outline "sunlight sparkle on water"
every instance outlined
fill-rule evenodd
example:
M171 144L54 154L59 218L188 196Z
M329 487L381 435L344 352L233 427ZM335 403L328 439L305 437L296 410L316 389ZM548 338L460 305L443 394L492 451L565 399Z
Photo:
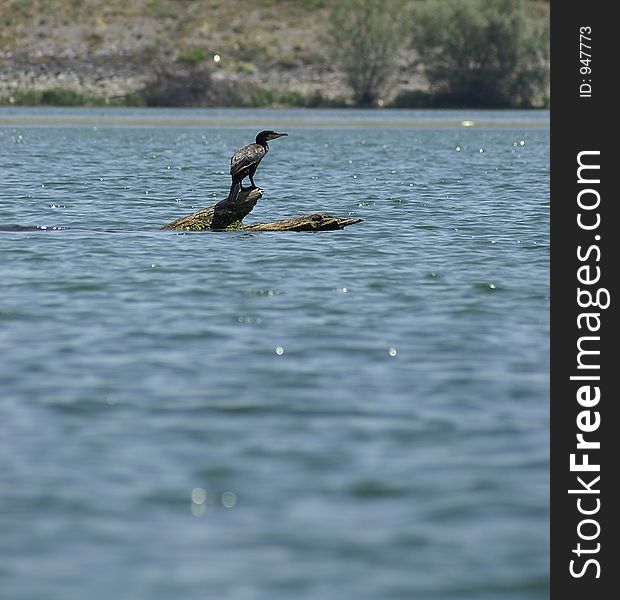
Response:
M221 501L222 505L226 508L230 508L234 507L237 501L237 497L235 493L230 491L222 493Z
M204 504L207 497L207 493L205 489L201 488L194 488L191 494L192 502L195 504Z

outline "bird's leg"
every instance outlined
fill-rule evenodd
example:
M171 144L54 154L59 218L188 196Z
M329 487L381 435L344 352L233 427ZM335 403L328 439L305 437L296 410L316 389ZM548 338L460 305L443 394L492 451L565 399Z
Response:
M253 179L253 176L251 175L249 175L250 180L253 188L257 188L257 187Z

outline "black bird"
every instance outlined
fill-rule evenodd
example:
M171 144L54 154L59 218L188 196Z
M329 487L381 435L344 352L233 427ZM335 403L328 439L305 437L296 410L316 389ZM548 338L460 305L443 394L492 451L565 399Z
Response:
M260 162L269 150L268 141L289 135L286 133L280 133L269 130L259 132L255 142L236 151L231 158L231 164L230 171L232 182L229 198L234 199L242 188L242 180L249 176L252 187L256 187L253 177Z

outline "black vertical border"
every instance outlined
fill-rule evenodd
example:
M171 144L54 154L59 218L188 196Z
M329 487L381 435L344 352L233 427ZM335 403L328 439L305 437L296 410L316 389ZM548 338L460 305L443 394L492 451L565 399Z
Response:
M620 174L620 140L613 142L618 126L610 105L617 103L618 93L615 89L620 59L620 28L611 13L615 3L602 0L552 0L551 5L551 479L551 600L606 600L616 596L620 581L618 517L620 506L620 429L618 386L614 378L620 378L620 334L617 317L620 295L617 284L620 259L620 231L615 230L615 206L619 203L616 180ZM578 329L577 316L585 310L577 305L577 286L577 270L583 263L576 258L579 244L584 249L596 244L600 249L600 261L594 262L597 252L593 250L589 264L601 267L601 280L598 286L609 289L612 304L605 310L593 308L586 311L600 313L599 374L601 397L599 404L591 409L600 413L601 424L598 430L586 435L586 439L601 441L600 450L588 450L590 463L600 464L600 473L570 472L570 454L577 452L577 416L583 409L575 399L579 383L569 378L583 373L577 369L577 339L589 332ZM594 231L584 231L577 226L577 195L584 186L577 183L577 155L583 150L600 151L600 156L589 160L600 164L600 184L594 186L601 196L599 211L602 224ZM581 496L584 508L592 510L600 499L600 511L589 516L578 513L577 494L569 494L568 490L579 488L578 475L588 482L600 474L600 481L591 487L601 492ZM580 74L580 27L591 27L592 47L591 74ZM600 535L594 540L581 540L578 531L580 520L594 518L600 526ZM580 578L570 574L570 561L575 560L574 572L581 573L587 558L594 558L600 566L600 577L595 563L591 563ZM578 556L575 551L578 543L590 550L600 543L599 552ZM591 98L580 98L581 83L592 84ZM580 530L588 536L596 534L596 525L587 522Z

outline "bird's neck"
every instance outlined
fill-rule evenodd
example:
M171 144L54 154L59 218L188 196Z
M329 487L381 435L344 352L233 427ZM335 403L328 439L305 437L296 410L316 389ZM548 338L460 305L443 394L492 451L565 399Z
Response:
M257 136L255 140L255 143L259 145L265 149L267 151L269 147L268 148L267 138L263 136Z

